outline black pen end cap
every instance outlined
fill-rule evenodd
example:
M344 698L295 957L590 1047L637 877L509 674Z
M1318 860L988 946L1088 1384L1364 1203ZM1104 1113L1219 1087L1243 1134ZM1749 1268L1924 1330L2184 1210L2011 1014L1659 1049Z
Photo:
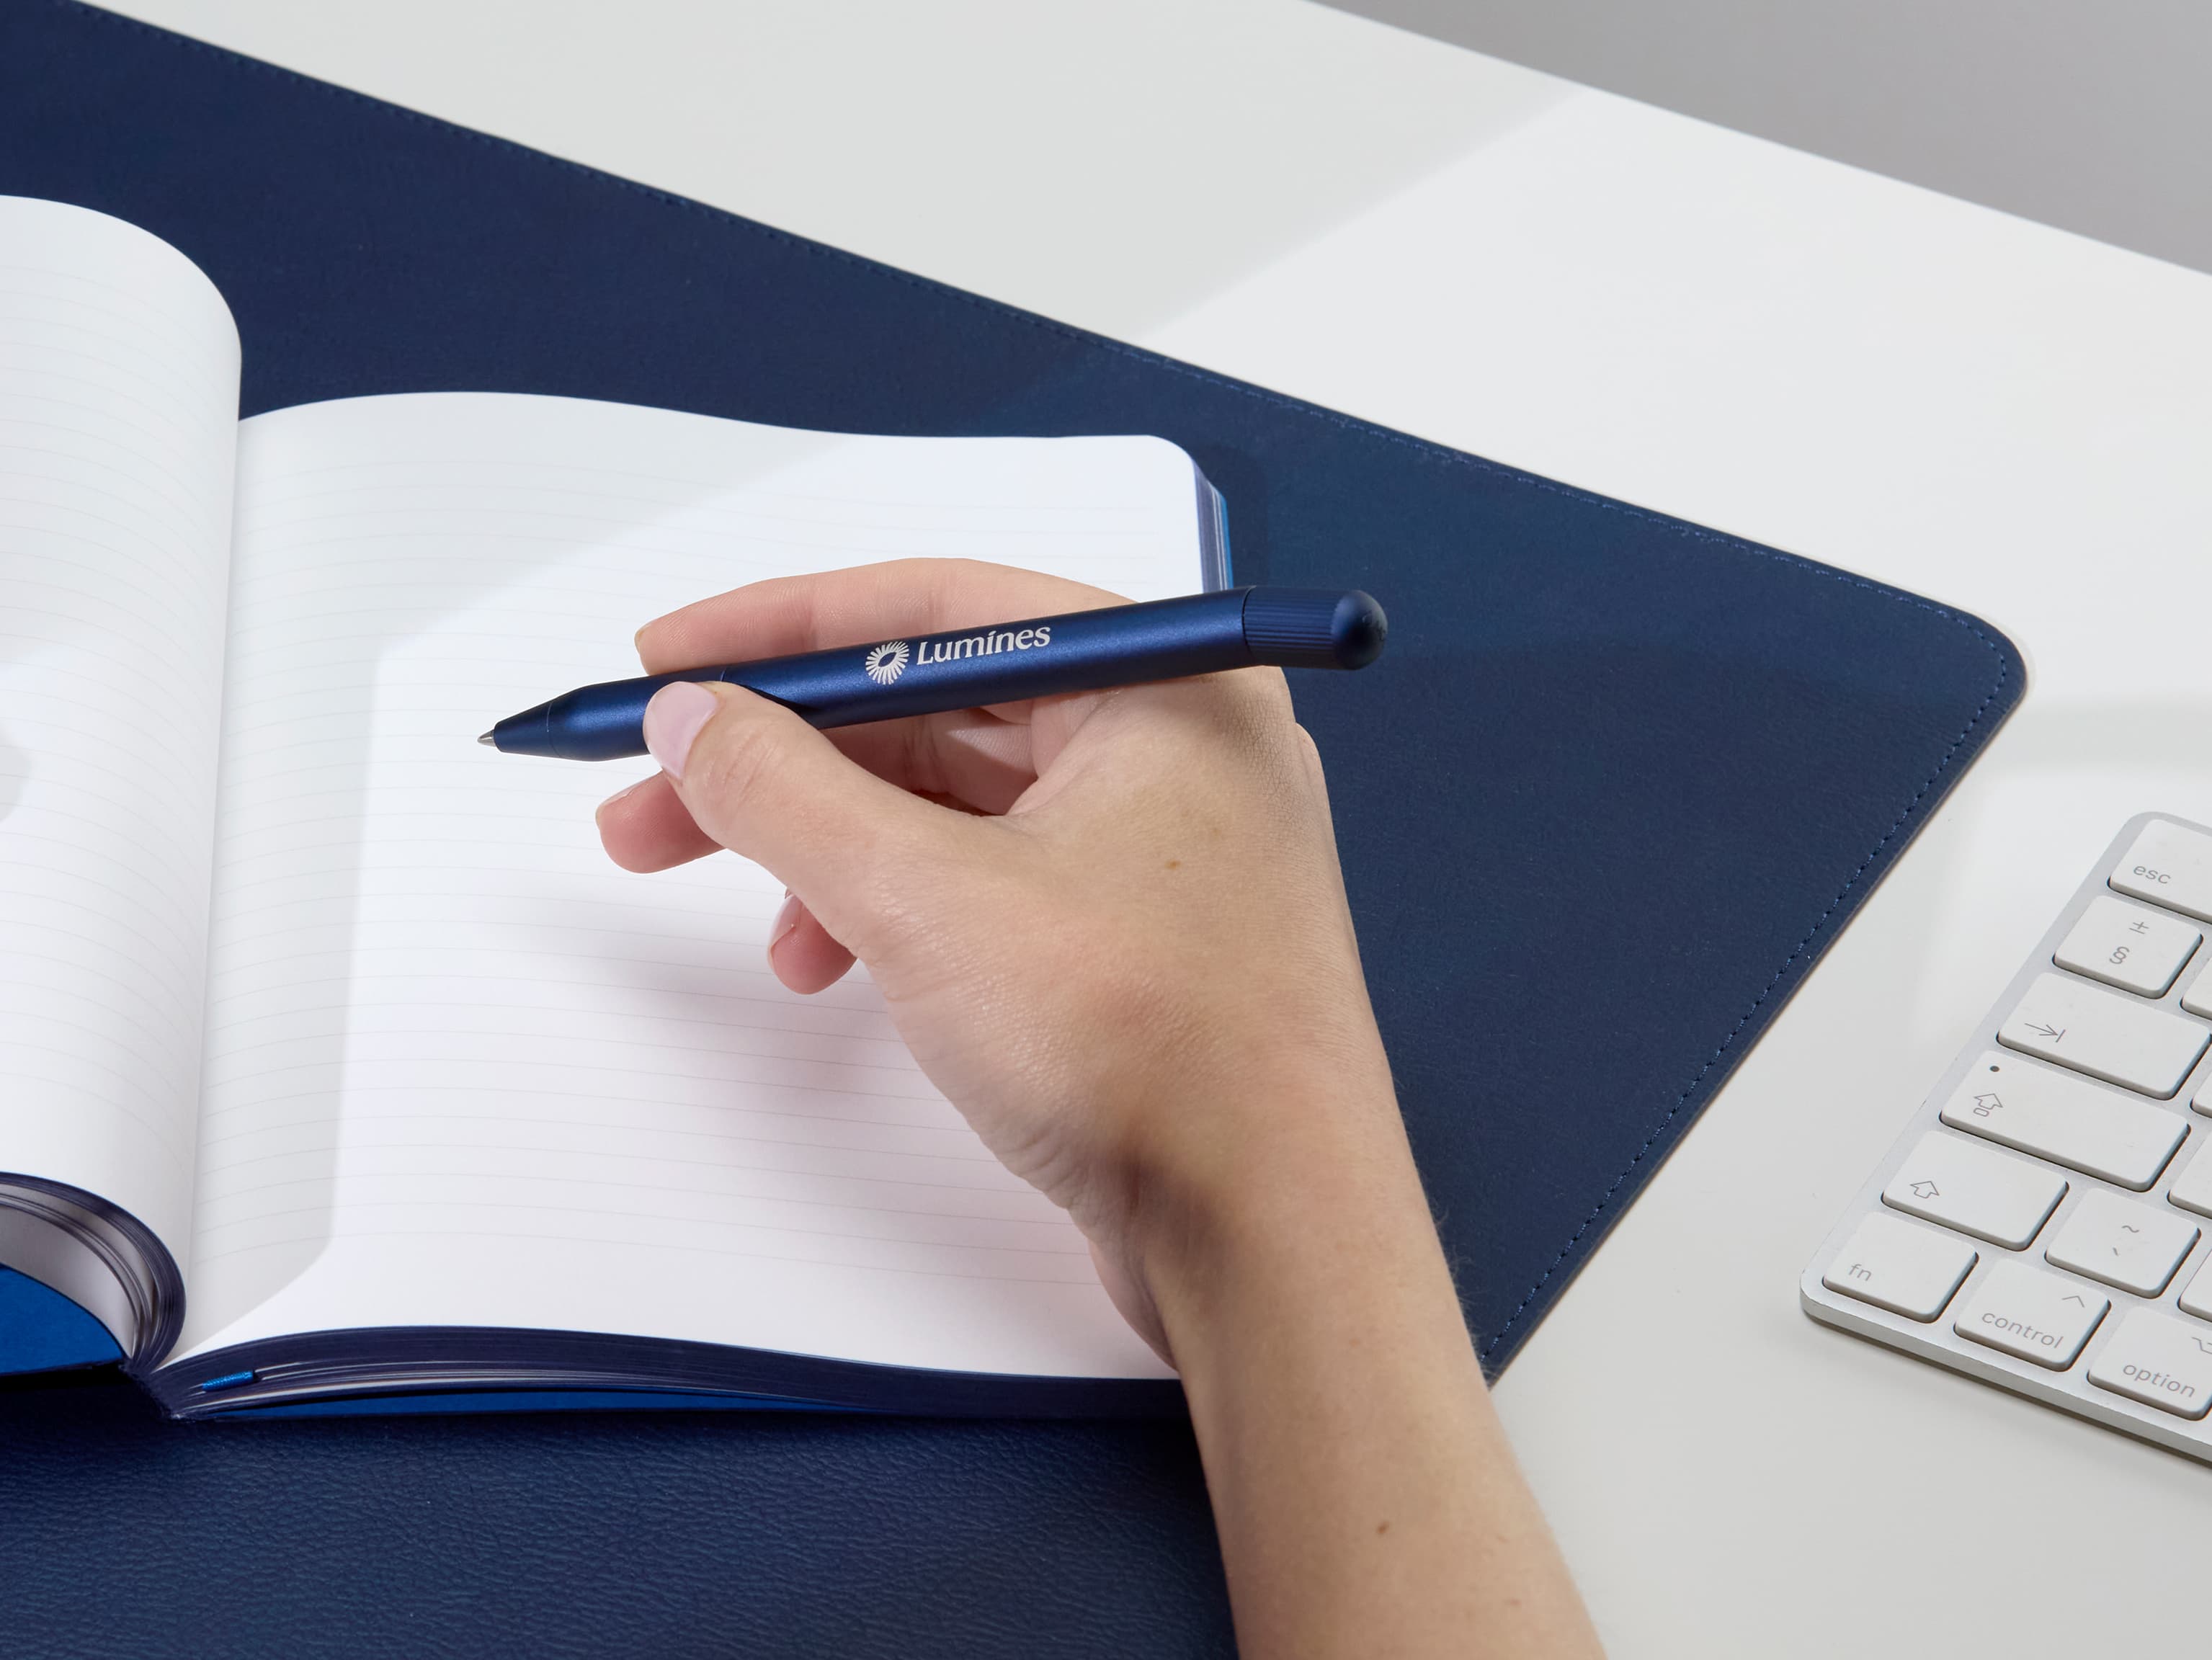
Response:
M1378 602L1364 591L1353 590L1340 596L1331 617L1331 645L1339 668L1354 670L1366 666L1382 654L1388 634L1388 617Z

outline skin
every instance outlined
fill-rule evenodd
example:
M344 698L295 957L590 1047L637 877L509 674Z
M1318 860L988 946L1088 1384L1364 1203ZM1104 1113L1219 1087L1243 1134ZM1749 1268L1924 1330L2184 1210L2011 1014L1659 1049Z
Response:
M1276 670L1257 670L817 733L782 708L728 684L665 688L647 711L647 737L664 771L605 803L598 824L608 853L629 870L653 872L727 848L763 866L791 890L769 946L773 971L794 991L817 992L864 960L923 1069L1006 1164L1071 1213L1118 1308L1183 1377L1218 1523L1242 1652L1252 1657L1593 1656L1597 1641L1492 1412L1408 1148L1362 975L1334 841L1322 764ZM872 642L1115 603L1118 597L1030 572L964 562L915 561L756 584L658 619L637 636L647 672Z

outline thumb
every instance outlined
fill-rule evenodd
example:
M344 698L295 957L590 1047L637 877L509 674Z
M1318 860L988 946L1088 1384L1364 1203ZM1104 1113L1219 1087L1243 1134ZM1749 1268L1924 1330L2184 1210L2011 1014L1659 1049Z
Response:
M729 684L678 682L662 688L650 701L643 721L646 742L699 828L719 844L764 866L795 894L835 939L866 958L878 946L887 916L872 897L884 891L890 871L948 851L960 818L867 772L784 706Z

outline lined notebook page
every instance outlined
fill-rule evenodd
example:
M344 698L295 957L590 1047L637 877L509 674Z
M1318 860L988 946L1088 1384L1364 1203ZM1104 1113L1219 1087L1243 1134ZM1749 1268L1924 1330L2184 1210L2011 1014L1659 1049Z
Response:
M834 438L572 400L448 395L355 400L262 416L245 424L189 1349L313 1329L422 1323L516 1325L686 1338L905 1365L1062 1375L1163 1376L1110 1306L1066 1215L1000 1167L915 1066L864 972L813 999L784 992L763 962L781 885L732 854L648 877L618 871L597 846L593 805L650 769L504 757L474 741L492 720L572 684L637 672L629 637L651 615L761 577L914 555L974 555L1037 566L1142 599L1200 587L1195 484L1188 458L1158 440L949 441Z
M0 197L0 1170L69 1183L112 1201L148 1225L182 1263L189 1234L240 358L235 327L213 285L175 250L120 221L59 204Z

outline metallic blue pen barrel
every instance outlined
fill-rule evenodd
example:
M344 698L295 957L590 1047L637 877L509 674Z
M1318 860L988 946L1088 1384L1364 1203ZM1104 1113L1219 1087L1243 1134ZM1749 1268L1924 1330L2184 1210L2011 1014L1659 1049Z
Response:
M1176 678L1258 665L1346 669L1363 667L1381 652L1388 626L1380 605L1363 592L1256 587L1183 597L586 686L499 722L487 737L501 751L597 761L643 755L643 710L655 692L670 683L726 680L784 704L821 728Z

